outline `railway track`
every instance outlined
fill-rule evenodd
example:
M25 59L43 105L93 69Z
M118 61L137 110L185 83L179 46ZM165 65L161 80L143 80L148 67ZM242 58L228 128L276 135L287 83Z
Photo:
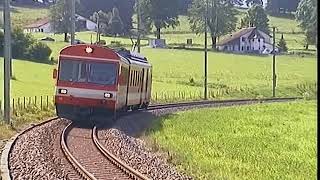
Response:
M295 100L300 99L302 98L293 97L290 97L286 98L273 98L253 99L241 99L221 100L204 100L200 101L184 102L175 103L161 104L150 105L147 109L148 110L164 109L168 108L185 107L189 106L206 105L219 105L223 106L234 105L251 104L256 103L262 103L281 102L291 101Z
M79 179L79 175L85 179L147 179L145 176L131 168L121 161L114 155L105 149L103 145L101 145L97 136L98 127L86 128L78 127L71 123L63 130L60 139L60 146L66 159L69 161L75 171L68 174L68 179ZM200 106L204 107L209 106L228 106L260 103L283 102L296 100L301 98L267 98L265 99L237 99L233 100L205 101L182 102L178 103L160 104L151 105L145 110L139 110L138 112L158 110L174 108L180 108L196 107ZM39 126L59 118L53 118L50 120L39 124L33 127ZM30 128L21 134L32 130L34 128ZM108 141L108 139L103 139L103 141ZM130 115L128 111L127 115Z
M109 151L104 148L97 136L97 127L87 128L76 127L75 124L70 123L64 130L61 136L61 147L66 157L78 173L85 179L139 179L144 180L148 178L143 175L124 163ZM211 101L200 101L186 102L166 104L152 105L147 108L147 110L152 110L191 106L206 105L211 105L224 106L248 104L259 103L280 102L294 100L298 98L269 98L267 99L237 99L233 100Z
M114 155L103 147L100 143L97 134L97 127L95 126L90 129L76 127L74 124L70 123L64 130L61 136L61 147L66 157L72 165L77 172L85 179L95 180L98 179L119 179L123 180L128 179L132 179L147 180L148 178L143 175L124 163Z

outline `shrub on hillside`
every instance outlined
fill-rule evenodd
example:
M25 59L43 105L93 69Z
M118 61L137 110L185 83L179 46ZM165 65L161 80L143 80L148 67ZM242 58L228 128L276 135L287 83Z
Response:
M29 34L24 34L23 30L18 28L15 28L12 33L12 41L11 45L12 51L12 57L15 58L25 58L28 56L27 51L28 47L30 47L35 41L35 39Z
M49 57L52 52L52 50L45 44L41 42L35 42L29 47L27 52L30 59L35 59L33 60L40 61L49 60Z
M45 44L38 42L29 34L25 34L22 29L16 28L15 28L12 33L12 40L11 45L12 58L16 58L34 60L39 61L39 60L43 61L47 61L48 60L51 53L51 49ZM4 44L4 35L3 31L0 31L0 56L3 56Z

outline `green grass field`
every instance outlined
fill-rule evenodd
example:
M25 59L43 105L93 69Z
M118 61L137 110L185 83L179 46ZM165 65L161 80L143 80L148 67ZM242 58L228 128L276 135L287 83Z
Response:
M272 104L264 105L253 105L241 107L233 107L214 109L202 109L176 113L159 119L148 136L150 142L157 143L152 146L158 150L171 153L173 163L181 170L185 171L196 179L316 179L316 118L317 114L315 101L299 101L297 102Z
M209 97L222 98L259 97L270 97L272 93L272 76L271 69L272 57L263 57L238 55L209 52L208 73L209 91L214 94ZM190 93L202 94L203 72L203 52L182 50L153 49L149 48L143 48L142 51L153 65L153 97L157 94L161 97L161 93L170 94L181 92L186 92L188 97ZM54 65L37 63L20 60L13 60L13 73L16 79L12 81L12 91L13 97L32 96L39 95L52 95L54 90L54 82L52 78L52 70L55 66ZM307 84L311 85L316 82L316 62L314 57L280 56L277 59L278 84L277 91L277 96L302 96L302 92L296 87L300 84ZM0 69L0 80L3 80L3 69ZM4 61L0 60L0 66L2 67ZM0 91L1 95L3 91L1 87ZM310 88L305 90L309 93ZM316 91L314 86L312 90ZM193 81L189 81L192 77Z
M23 27L32 23L40 19L48 17L48 9L42 8L37 8L19 7L13 7L11 16L12 18L12 25L15 27ZM3 24L3 13L1 8L0 11L0 24Z

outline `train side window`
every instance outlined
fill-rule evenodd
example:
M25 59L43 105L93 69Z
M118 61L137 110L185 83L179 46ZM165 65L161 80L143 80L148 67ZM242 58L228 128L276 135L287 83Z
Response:
M120 83L120 85L127 85L128 81L128 69L126 67L122 66L121 68L121 72L122 80Z
M137 71L137 87L139 84L139 71Z
M131 74L131 81L130 86L133 86L133 81L134 75L134 71L132 69Z
M129 75L130 73L129 82L129 86L132 86L132 70L130 70Z
M133 69L132 76L132 86L134 86L134 82L135 72Z
M134 86L137 86L137 71L134 71Z

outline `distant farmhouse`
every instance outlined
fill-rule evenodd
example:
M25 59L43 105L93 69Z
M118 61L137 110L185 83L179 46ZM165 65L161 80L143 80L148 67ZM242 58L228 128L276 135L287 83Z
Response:
M54 30L48 17L35 22L24 27L24 32L27 33L41 32L48 33L53 33L54 31ZM94 22L82 16L78 15L76 15L76 29L77 31L81 31L86 30L95 31L97 27L97 24Z
M245 28L238 31L230 35L221 41L217 43L217 47L220 51L224 51L238 53L246 53L269 54L272 50L272 48L271 37L267 34L259 30L255 27L248 27L250 28Z

